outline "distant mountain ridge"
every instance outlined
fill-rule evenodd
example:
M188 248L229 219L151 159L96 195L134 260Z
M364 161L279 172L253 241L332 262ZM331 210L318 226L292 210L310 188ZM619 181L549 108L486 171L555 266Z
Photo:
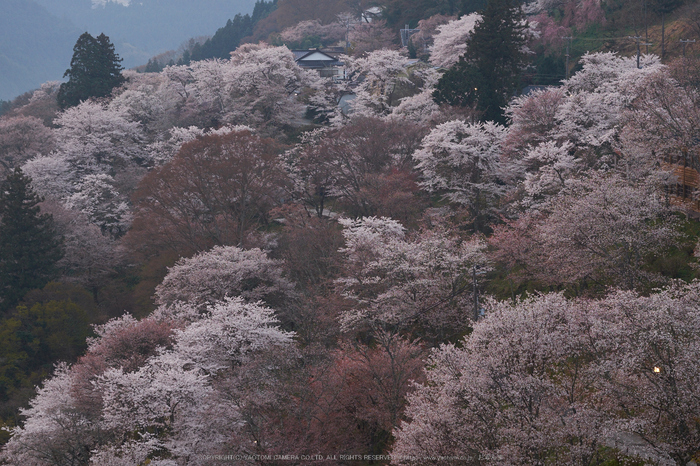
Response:
M114 44L118 53L124 60L123 65L128 68L146 63L149 58L160 53L176 48L189 38L205 35L210 36L238 13L251 13L256 0L132 0L127 7L109 0L104 6L93 7L93 0L35 0L53 14L61 18L66 18L81 29L95 35L102 33L108 35Z
M59 80L69 65L72 54L72 48L81 31L69 21L52 15L42 6L31 0L0 0L0 74L0 99L8 100L51 80Z
M86 31L96 35L104 32L115 45L117 53L124 59L123 66L128 68L144 64L154 55L177 47L191 37L210 35L238 13L251 13L256 0L133 0L128 7L110 1L103 7L93 8L91 0L0 0L0 100L8 100L39 86L46 81L61 80L64 72L69 68L73 47L78 37Z

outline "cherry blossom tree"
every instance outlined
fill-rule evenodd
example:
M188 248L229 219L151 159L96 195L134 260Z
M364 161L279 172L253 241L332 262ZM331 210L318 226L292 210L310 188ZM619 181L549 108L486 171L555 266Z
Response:
M45 126L50 127L59 110L57 102L57 94L61 84L61 81L49 81L42 84L39 89L35 90L32 94L27 104L13 111L12 116L30 116L41 119Z
M138 122L147 137L153 138L173 124L174 117L178 100L168 87L168 79L164 73L136 73L132 71L122 72L128 80L113 99L109 102L109 108L114 110L126 116L129 121Z
M55 199L63 199L72 193L74 184L78 175L72 171L70 162L66 156L59 154L53 153L49 155L36 157L25 163L22 167L23 172L32 178L32 186L42 197L51 197Z
M691 418L697 410L697 332L692 330L697 324L698 283L678 284L650 296L640 296L632 292L616 291L604 299L567 301L559 294L534 296L514 304L490 302L486 317L459 346L447 345L435 350L428 364L427 383L409 396L408 421L395 431L397 440L392 453L398 457L461 456L486 464L526 464L554 462L565 464L590 464L608 460L612 448L614 458L674 464L686 463L698 453L698 426Z
M555 201L551 216L542 224L540 233L545 240L545 248L549 255L551 267L559 276L570 280L587 279L598 281L611 281L619 286L631 289L641 284L660 279L645 270L646 260L651 256L662 254L664 249L677 242L679 234L674 227L674 218L655 187L644 182L630 183L614 176L600 178L595 177L571 189L565 196L561 196Z
M104 391L105 403L103 414L106 424L127 432L140 431L146 439L149 432L159 432L163 451L155 456L177 456L197 461L193 455L222 448L232 429L241 430L246 421L239 414L241 406L226 400L224 394L217 394L217 386L209 379L217 374L225 374L229 377L244 368L247 361L254 353L273 350L290 344L292 334L278 330L272 310L253 304L244 304L241 299L229 299L212 306L206 316L175 332L175 343L172 351L163 351L151 358L138 371L126 374L119 370L106 371L100 381Z
M261 138L246 131L235 131L224 135L211 134L184 144L173 160L146 175L135 194L136 211L130 237L140 245L157 249L171 249L186 254L206 250L215 245L241 244L256 225L267 223L268 210L282 198L281 186L284 182L273 141Z
M410 396L406 416L411 419L394 432L397 438L392 454L399 456L460 456L469 461L491 464L541 464L550 461L569 464L590 464L601 444L599 433L604 432L608 423L603 413L595 410L596 397L591 388L597 375L589 362L595 353L590 344L591 318L585 309L568 302L559 294L528 298L519 304L490 303L486 319L476 325L472 334L464 339L461 347L447 345L435 350L428 363L427 383Z
M460 332L474 316L472 312L465 312L465 308L472 309L473 287L472 276L476 267L486 271L485 243L478 239L462 242L443 231L427 231L413 238L406 238L403 226L397 221L385 218L367 217L355 221L340 219L347 246L340 251L346 256L345 272L337 281L346 297L354 301L355 306L341 316L341 325L347 332L363 329L406 331L417 324L420 329L415 331L428 341L441 341L449 337L451 332Z
M87 101L77 106L67 109L56 118L55 122L59 127L55 130L58 152L66 156L76 171L83 173L90 173L104 171L107 167L121 164L136 163L141 163L145 161L142 145L144 141L142 131L139 124L128 119L126 115L118 111L108 109L103 104Z
M454 20L459 19L455 16L448 16L441 14L436 14L428 18L419 20L417 30L410 37L411 47L415 47L416 55L418 58L427 59L434 42L434 37L439 33L438 28L439 27Z
M478 20L482 19L480 14L472 13L437 27L438 33L434 36L433 41L430 58L430 63L438 67L444 68L448 68L457 63L462 55L466 52L467 44L467 39L473 30Z
M650 179L631 182L615 174L603 175L599 174L583 180L571 181L559 195L551 199L547 209L548 215L527 215L498 229L491 242L508 262L514 260L534 278L549 284L578 284L584 287L614 285L629 289L661 283L664 278L648 270L648 261L662 254L670 246L677 243L680 238L672 212Z
M413 121L420 124L426 124L431 123L439 119L440 115L440 111L439 107L435 102L432 96L434 88L430 86L426 86L421 92L413 96L407 97L402 99L399 105L393 108L390 118L395 118L403 120Z
M554 141L549 141L530 149L526 154L522 162L526 172L525 179L523 185L526 195L524 203L530 208L547 203L548 199L555 195L566 186L580 161L571 154L573 145L567 142L559 146Z
M558 139L568 139L580 146L589 147L599 155L606 155L610 158L604 162L611 162L621 126L621 118L623 111L635 98L646 77L653 74L662 66L657 58L652 56L644 56L641 70L637 68L635 59L620 57L613 53L585 54L581 59L583 68L564 83L569 95L556 111L557 126L553 129L551 136Z
M180 301L202 308L214 302L223 300L227 297L241 297L247 302L255 302L262 301L273 307L282 307L283 304L290 305L295 295L293 284L283 277L281 262L269 258L265 252L257 248L246 250L233 246L217 246L210 250L186 259L181 259L171 268L161 284L156 289L156 304L167 306Z
M361 57L369 56L372 52L387 51L395 48L395 33L388 28L385 20L379 19L369 22L362 22L354 25L349 32L349 38L351 45L352 56Z
M154 464L169 464L169 458L205 465L204 453L223 451L231 432L245 429L245 418L239 414L245 407L241 400L229 400L214 381L218 377L233 380L255 354L289 347L293 334L279 330L272 310L256 304L248 304L239 299L228 299L211 306L206 314L200 315L194 321L174 323L180 326L172 335L172 344L168 343L173 323L159 323L151 319L139 322L127 315L97 328L98 338L90 342L87 356L72 368L61 366L54 377L47 381L27 411L25 426L13 429L13 436L2 455L11 464L84 464L103 460L108 464L123 464L131 458L150 458Z
M639 454L652 458L671 458L677 464L686 464L700 454L700 428L692 415L699 410L698 387L700 373L695 362L699 356L697 326L700 322L697 310L700 297L698 283L677 284L663 291L647 296L640 296L632 292L618 292L594 304L599 320L597 331L605 340L605 350L598 374L603 375L607 370L610 377L601 377L604 388L612 399L606 407L606 414L615 420L615 427L619 432L632 434L643 447L635 446L628 450L640 449ZM618 445L626 446L618 440Z
M150 158L157 167L170 161L177 153L184 144L204 135L206 131L196 126L190 126L186 128L180 127L170 128L166 135L162 135L162 139L149 144L148 149Z
M510 122L509 129L504 144L504 151L510 158L519 159L525 149L529 145L535 146L551 139L550 134L557 125L556 115L557 111L565 99L565 92L560 88L536 91L513 99L510 103L505 113Z
M54 138L50 129L43 125L42 121L34 117L17 116L19 117L0 118L0 152L2 156L0 160L0 176L6 177L16 167L20 166L32 157L49 154L54 146Z
M90 221L85 214L72 210L67 209L61 202L53 200L42 203L42 211L52 215L58 232L63 238L64 257L57 264L61 272L63 280L79 283L93 292L93 299L97 302L100 288L105 284L109 276L115 273L118 268L127 264L126 251L110 237L102 233L101 229Z
M295 26L283 30L280 34L280 38L285 42L300 43L310 37L317 37L323 43L328 44L332 44L344 39L346 34L346 26L337 21L324 25L317 19L298 22Z
M385 215L408 220L420 209L420 203L416 195L418 188L413 177L411 155L418 145L424 129L417 125L395 121L383 121L373 118L357 118L347 125L338 129L314 131L306 136L302 143L286 155L286 167L293 181L293 194L321 216L331 200L335 201L335 206L342 208L352 216Z
M653 152L656 160L670 156L674 159L679 156L686 158L691 165L698 166L700 160L697 155L700 145L696 136L700 125L700 113L697 108L700 101L700 91L695 85L684 83L679 79L674 79L673 74L680 74L675 70L661 69L645 79L626 116L631 131L629 133L636 146ZM675 68L682 68L684 64L678 64Z
M483 231L492 212L494 200L505 192L502 180L506 174L500 160L500 147L506 133L504 128L491 122L474 124L468 124L458 119L437 126L423 139L422 147L413 155L422 176L421 186L428 191L442 193L446 199L469 208L472 215L475 231Z
M104 234L108 234L115 238L122 236L127 230L130 224L131 214L129 207L125 199L114 187L114 180L111 176L103 174L87 175L77 185L75 193L66 198L65 203L66 207L82 212L88 217L90 221L99 227Z
M90 447L101 440L100 433L93 423L76 408L76 402L71 393L73 375L66 364L58 366L53 377L46 380L34 399L30 403L30 407L21 411L26 418L24 425L13 429L12 438L7 444L2 454L3 458L8 464L37 466L46 465L89 464Z
M409 80L406 66L406 59L396 51L381 49L367 54L365 58L359 58L348 60L347 66L350 74L355 74L362 77L355 90L356 97L352 102L353 112L363 116L385 115L391 111L391 107L398 103L397 97L400 86L413 86L413 83Z
M274 47L247 44L240 47L232 53L228 68L226 72L227 82L230 87L228 91L232 100L224 120L230 123L250 125L267 124L279 127L302 115L304 110L296 98L296 94L302 89L313 72L303 70L295 63L293 54L285 47Z
M397 118L402 120L406 119L421 124L433 123L440 118L440 110L433 98L434 89L439 77L438 73L431 68L427 68L420 71L420 77L423 82L421 91L414 95L402 98L399 105L393 108L391 115L387 118Z

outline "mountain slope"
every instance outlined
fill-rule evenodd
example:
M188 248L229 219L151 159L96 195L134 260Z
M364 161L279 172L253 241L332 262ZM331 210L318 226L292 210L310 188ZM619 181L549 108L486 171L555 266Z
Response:
M39 87L43 82L60 79L70 63L72 48L81 31L67 20L58 18L52 15L44 8L31 0L0 0L0 74L0 99L7 100L31 89Z
M110 1L104 2L104 6L93 7L92 0L35 0L55 15L67 18L83 30L95 35L105 33L115 45L117 51L124 60L123 65L128 68L146 63L150 57L171 49L175 49L182 43L191 37L210 35L238 13L251 13L256 0L131 0L127 6Z

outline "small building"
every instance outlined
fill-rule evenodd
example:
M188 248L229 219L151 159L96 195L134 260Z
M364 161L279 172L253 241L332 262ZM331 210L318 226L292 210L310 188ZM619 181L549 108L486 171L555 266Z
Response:
M664 158L663 168L669 169L676 179L676 183L667 187L668 193L671 197L672 203L683 206L696 213L700 213L700 201L698 194L700 187L700 175L698 171L697 158L689 154L687 150L682 150L677 153L673 153L667 154Z
M321 77L328 77L336 79L345 79L345 74L344 63L338 59L343 52L342 48L338 49L334 48L332 49L320 49L298 50L291 50L295 57L295 61L301 68L317 70Z

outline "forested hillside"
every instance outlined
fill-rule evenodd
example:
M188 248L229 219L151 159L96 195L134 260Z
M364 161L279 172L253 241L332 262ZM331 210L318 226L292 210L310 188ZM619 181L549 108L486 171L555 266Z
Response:
M513 0L491 0L476 13L464 2L432 2L406 47L399 47L391 13L408 13L408 0L386 4L386 16L362 3L321 2L288 22L294 0L257 3L253 17L239 16L197 50L218 50L212 58L190 59L147 72L123 71L107 37L83 35L73 58L68 84L49 83L11 105L0 121L0 416L3 425L1 459L8 465L78 465L335 464L604 465L643 464L686 465L700 460L700 280L700 203L697 198L700 161L700 59L689 44L684 57L670 45L665 57L603 51L574 56L575 41L609 33L624 11L590 0L522 5ZM344 47L339 73L327 78L298 64L289 47L308 44ZM664 34L693 30L697 5L671 5L664 15ZM564 55L565 37L572 37L568 69ZM522 89L545 76L552 85ZM106 93L104 81L90 76L115 77ZM656 41L656 22L647 32Z

